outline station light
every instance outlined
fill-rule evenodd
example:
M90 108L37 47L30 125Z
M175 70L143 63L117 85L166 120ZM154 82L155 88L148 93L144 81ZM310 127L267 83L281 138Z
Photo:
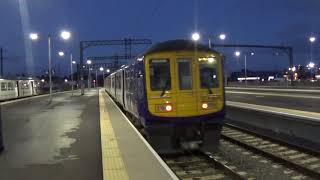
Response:
M198 41L200 38L200 34L196 32L192 34L192 40L194 41Z
M102 67L101 66L99 70L102 71L105 69Z
M108 72L106 73L110 73L110 69L105 70Z
M68 82L68 79L66 79L63 81Z
M71 35L72 34L68 31L62 31L60 35L62 39L66 40L70 39Z
M291 70L293 72L297 71L296 70L296 67L292 67ZM290 71L290 68L289 69Z
M90 64L93 62L91 60L87 60L87 64L91 65Z
M312 36L310 38L309 36L309 41L312 43L316 41L316 37Z
M37 33L30 33L29 36L30 39L33 40L38 40L39 36Z
M76 61L72 61L72 64L76 64Z
M235 56L239 57L241 54L241 52L239 51L235 51L234 55L235 53Z
M226 34L223 33L219 35L220 40L225 40L226 38Z
M316 67L315 66L315 63L311 62L307 65L307 67L312 68Z
M253 56L256 54L253 52L251 52L250 55Z
M41 82L45 82L45 80L43 79L41 79Z
M60 57L64 56L64 52L63 51L59 51L58 54Z

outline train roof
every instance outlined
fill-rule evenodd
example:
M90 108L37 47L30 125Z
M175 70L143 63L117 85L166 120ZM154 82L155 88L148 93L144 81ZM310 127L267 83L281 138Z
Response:
M173 51L177 51L188 50L193 51L196 49L197 51L214 52L218 53L207 46L202 44L197 43L191 40L169 40L167 41L166 41L159 43L156 44L151 47L144 53L145 55L158 52Z

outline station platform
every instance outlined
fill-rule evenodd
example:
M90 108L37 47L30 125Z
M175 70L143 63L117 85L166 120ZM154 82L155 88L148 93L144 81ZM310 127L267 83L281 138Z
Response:
M276 107L272 106L268 106L256 104L246 103L242 102L226 101L227 106L240 108L249 110L253 110L262 112L275 114L278 115L286 116L294 118L298 118L306 120L314 121L318 123L320 123L320 113L316 112L305 111L293 109Z
M100 123L98 94L98 90L92 90L87 92L84 96L80 96L80 91L75 91L73 96L71 92L54 94L51 103L48 95L37 96L5 102L1 103L2 109L2 120L5 149L0 155L0 180L19 180L23 179L30 180L50 180L93 179L98 180L103 178L101 158Z
M48 95L38 96L5 102L1 103L2 109L2 120L5 149L0 155L0 180L16 180L20 179L35 180L71 180L75 179L80 180L100 180L137 179L141 180L148 179L177 179L172 172L140 135L136 131L118 108L103 90L92 89L86 91L85 95L81 96L79 91L75 91L72 96L71 92L57 93L53 95L53 99L50 103Z
M320 132L319 130L320 126L320 112L314 112L281 107L262 105L258 103L249 103L233 101L226 101L227 109L226 122L238 125L252 130L272 137L276 137L283 140L283 141L290 142L297 145L306 147L315 150L320 151L320 138L319 140ZM305 104L296 102L301 106L305 106ZM318 106L315 103L314 106Z
M103 168L104 179L123 179L150 180L178 179L168 166L164 162L146 141L135 128L107 94L107 93L100 89L99 102L100 102L101 136Z
M228 101L244 103L253 104L264 106L267 106L279 108L289 109L301 111L320 113L320 109L317 104L319 103L320 97L320 90L308 89L282 89L260 88L244 88L226 87L226 100ZM301 114L300 112L296 114Z

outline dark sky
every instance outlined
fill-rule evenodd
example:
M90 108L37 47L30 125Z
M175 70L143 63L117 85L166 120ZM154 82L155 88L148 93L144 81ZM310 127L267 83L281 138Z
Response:
M79 55L79 40L120 39L125 37L142 38L149 38L156 42L171 39L183 38L187 40L195 29L201 33L202 40L205 44L210 36L215 42L219 42L218 36L220 32L225 32L228 36L225 43L271 44L278 45L282 44L294 46L295 62L305 64L310 61L310 45L307 38L312 34L317 36L320 28L320 0L197 0L117 0L0 0L0 16L1 20L0 33L0 46L5 47L5 73L13 73L26 71L26 59L34 62L35 72L38 73L47 67L47 44L46 39L47 33L58 36L60 29L67 29L73 32L73 39L69 42L63 42L58 38L54 39L54 50L53 63L56 68L60 65L61 72L67 72L67 59L61 59L56 54L57 50L64 49L74 53L77 59ZM262 69L280 69L284 66L288 66L286 57L276 57L272 55L274 51L261 51L254 57L250 57L249 68ZM37 42L30 42L25 35L31 31L39 32L41 39ZM232 70L234 62L238 62L236 67L241 68L243 63L241 59L236 60L233 56L229 55L227 64ZM122 53L113 51L100 49L99 51L89 51L88 55L95 55L94 53L101 55L111 55L111 53ZM318 58L319 48L319 40L314 46L314 57Z

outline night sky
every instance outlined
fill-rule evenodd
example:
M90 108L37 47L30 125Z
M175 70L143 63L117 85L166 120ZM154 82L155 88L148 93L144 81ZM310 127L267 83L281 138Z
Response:
M154 42L172 39L189 39L192 32L196 31L200 32L202 42L207 44L207 40L210 36L214 42L220 43L218 36L222 31L228 35L224 43L240 43L276 45L280 44L294 46L294 62L305 64L310 61L310 45L308 38L311 34L317 37L320 26L320 0L314 0L206 0L175 0L59 0L0 0L0 16L1 20L0 33L0 46L5 49L5 73L15 74L27 71L26 65L27 59L34 62L34 72L38 74L47 67L47 46L46 35L58 36L61 29L71 30L73 37L69 42L64 42L58 38L54 39L53 62L55 68L60 69L61 73L67 72L68 64L67 58L59 58L56 54L58 50L65 49L67 53L72 52L77 59L79 55L79 40L122 39L126 37L139 38L150 38ZM273 50L257 51L257 55L248 59L249 69L281 69L289 65L286 56L279 57L273 55L274 51ZM219 49L227 54L227 68L236 70L243 66L242 59L237 59L231 55L231 50ZM115 49L98 48L97 50L91 50L85 55L111 55L123 52L121 48ZM27 36L29 32L38 32L41 37L37 42L30 42ZM319 40L314 44L313 53L317 63L319 63ZM252 51L247 49L242 51Z

